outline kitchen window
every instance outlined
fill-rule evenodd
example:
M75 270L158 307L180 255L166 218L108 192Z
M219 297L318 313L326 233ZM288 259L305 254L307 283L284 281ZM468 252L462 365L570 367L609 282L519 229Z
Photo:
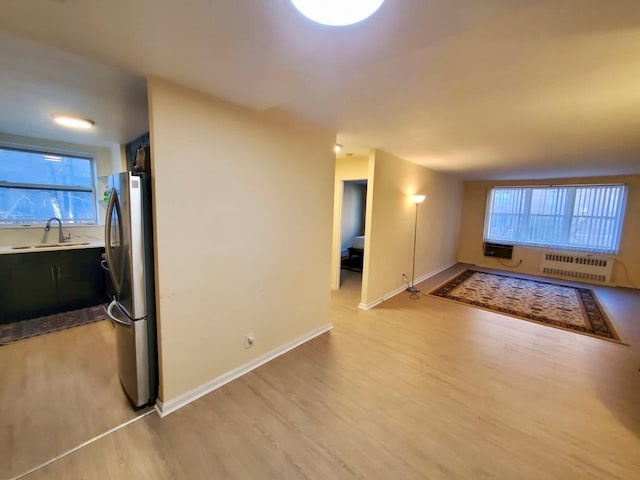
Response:
M94 159L89 156L81 156L61 153L5 147L0 147L0 226L40 225L45 223L50 217L58 217L65 225L92 225L97 223L96 201L94 183Z
M626 198L626 185L582 185L523 187L494 187L489 191L484 234L485 240L491 242L575 250L608 254L617 253L619 248Z

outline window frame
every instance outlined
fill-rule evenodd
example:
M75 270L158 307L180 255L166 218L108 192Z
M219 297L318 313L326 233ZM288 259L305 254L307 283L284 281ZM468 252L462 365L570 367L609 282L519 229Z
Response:
M615 255L619 253L624 225L628 194L628 185L624 183L608 183L604 184L594 183L592 184L566 184L544 185L498 185L490 186L487 191L484 223L483 228L483 238L485 242L498 243L535 248L576 251L592 254L602 254ZM604 188L606 187L622 187L619 202L619 210L615 216L595 216L591 213L587 218L605 219L610 218L615 219L617 228L614 234L615 245L610 248L601 246L586 246L582 244L571 244L572 225L575 220L586 216L575 214L576 200L578 189L583 188ZM522 201L521 212L505 213L516 216L517 230L515 234L516 239L507 240L489 237L493 211L494 195L495 190L520 190L524 198ZM556 217L562 220L562 238L556 238L554 242L540 242L524 240L516 237L524 237L532 218L537 217ZM551 213L531 213L531 200L534 190L543 190L546 189L568 189L561 214Z
M84 151L75 151L57 148L37 145L25 145L0 142L0 149L44 155L61 156L68 158L85 160L89 161L91 176L91 186L68 186L57 184L40 184L32 183L0 181L0 189L7 188L18 188L28 190L46 190L60 192L76 192L91 193L94 214L92 220L84 222L72 221L68 219L60 219L62 223L65 227L88 227L101 225L99 224L100 211L97 193L97 169L96 158L93 153ZM4 223L3 219L0 219L0 229L15 228L41 228L47 223L48 219L42 220L16 220L11 223Z

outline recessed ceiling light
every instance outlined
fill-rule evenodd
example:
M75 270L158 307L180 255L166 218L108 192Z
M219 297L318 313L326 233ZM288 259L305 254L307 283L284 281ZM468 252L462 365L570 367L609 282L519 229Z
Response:
M92 120L76 117L65 115L53 115L52 117L55 122L60 125L71 128L82 129L88 129L92 128L96 124Z
M341 151L342 149L342 145L338 144L335 144L334 148L334 152L337 153Z
M377 11L382 4L384 0L291 0L294 6L306 17L318 23L333 26L343 26L357 23L367 18Z

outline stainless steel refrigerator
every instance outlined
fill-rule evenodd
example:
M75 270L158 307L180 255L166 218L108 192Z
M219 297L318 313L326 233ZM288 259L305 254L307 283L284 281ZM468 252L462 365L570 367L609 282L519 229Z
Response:
M157 357L153 263L153 232L151 216L151 196L150 177L148 173L125 172L112 175L109 179L109 197L105 225L105 255L106 265L112 285L112 300L107 310L116 330L117 363L119 377L124 390L134 406L139 407L154 403L157 395Z

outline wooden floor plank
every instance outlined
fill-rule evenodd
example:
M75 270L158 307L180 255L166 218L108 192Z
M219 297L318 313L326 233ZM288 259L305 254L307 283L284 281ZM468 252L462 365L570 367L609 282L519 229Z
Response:
M72 448L136 416L122 390L117 376L114 327L107 320L27 339L0 347L0 479L11 478L55 457Z
M332 319L334 329L162 419L152 414L26 477L30 480L59 478L120 479L300 478L305 479L350 478L408 478L448 479L455 478L535 479L600 478L623 479L639 478L640 462L640 296L637 291L599 287L594 288L627 346L492 313L422 295L415 301L403 293L368 311L358 310L360 274L346 271L342 289L332 295ZM423 294L467 266L458 265L421 284Z

